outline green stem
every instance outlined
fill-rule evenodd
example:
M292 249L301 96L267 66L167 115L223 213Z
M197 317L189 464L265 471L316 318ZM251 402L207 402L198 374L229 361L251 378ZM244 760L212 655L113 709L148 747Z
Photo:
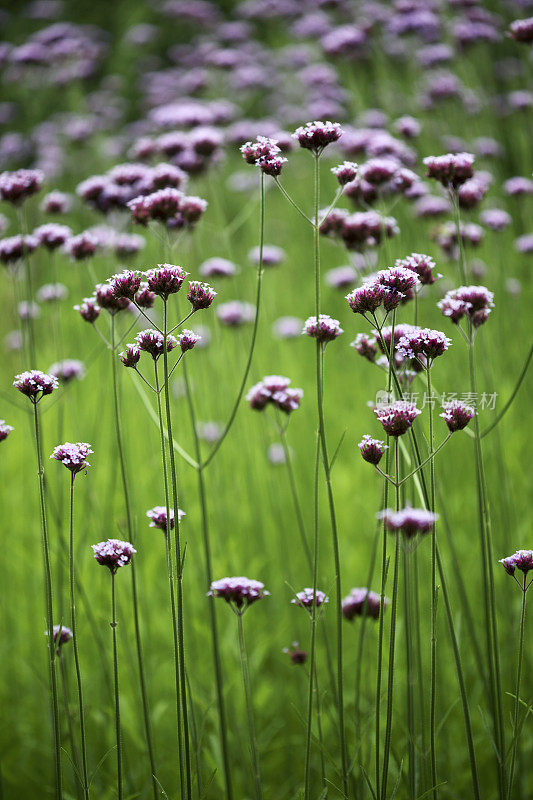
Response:
M71 622L73 648L75 665L79 711L82 769L83 793L85 800L89 799L89 782L88 778L85 721L81 673L78 648L76 619L75 602L75 582L73 521L74 509L74 489L75 473L72 473L70 484L70 518L69 541L69 578Z
M279 423L279 413L276 408L278 421L278 430L284 453L290 487L298 528L303 549L309 566L312 566L313 560L306 533L302 510L299 500L289 447L287 442L286 431L285 427Z
M183 604L183 570L181 540L180 534L177 477L174 449L171 444L173 439L172 426L172 418L170 404L170 388L168 382L168 354L166 345L168 333L168 302L165 298L164 305L164 343L163 348L164 370L164 391L167 429L169 442L170 468L174 515L174 534L177 599L177 616L179 655L179 667L181 702L181 710L183 730L184 757L186 780L186 794L187 800L192 800L192 782L188 720L187 693L185 670L184 635Z
M436 565L436 527L433 523L431 534L431 672L430 695L430 759L432 792L433 800L437 800L438 794L437 783L435 727L436 717L436 610L437 606ZM428 414L429 418L429 452L433 453L433 424L432 401L431 372L429 364L426 371L427 381L427 392L429 404ZM430 459L430 503L429 510L434 513L435 509L435 469L434 460Z
M509 781L508 798L510 799L512 795L512 791L516 758L518 748L519 730L518 726L520 706L520 695L522 668L524 632L526 608L526 584L527 576L524 572L522 592L522 601L519 644L517 668L517 675L515 697L513 732L513 740L509 773Z
M58 695L57 688L55 653L55 645L53 633L53 603L50 558L46 512L44 478L44 470L42 462L42 448L38 407L37 402L33 402L34 414L34 423L39 484L40 510L43 550L47 624L48 630L49 666L50 677L54 748L55 788L56 800L62 799L61 748Z
M119 690L118 655L116 629L117 625L116 610L115 576L115 572L111 570L111 589L112 611L112 620L111 625L112 629L113 651L114 679L115 730L117 757L117 784L118 800L123 800L122 753L120 713Z
M227 729L223 679L218 633L215 602L215 598L208 596L208 602L216 689L220 739L223 759L226 800L232 800L233 796ZM186 392L191 420L196 459L199 466L197 470L198 482L198 491L200 503L202 522L202 536L204 552L205 579L208 590L213 580L211 547L209 531L209 521L207 505L207 496L205 484L205 478L201 461L200 440L198 434L196 422L196 415L185 360L183 369L186 386Z
M29 305L33 302L33 286L30 255L23 244L23 260L25 273L27 301ZM33 321L31 314L31 307L26 321L27 325L29 358L30 362L30 368L36 368L36 358L35 335ZM18 209L19 225L23 239L27 234L27 227L25 214L22 208Z
M244 635L242 613L238 613L238 631L240 651L242 676L244 688L248 723L249 740L255 789L255 796L256 800L262 800L263 795L262 791L259 760L255 727L251 684Z
M146 685L141 637L135 563L133 561L131 565L132 600L137 658L145 734L154 800L159 797L156 776L155 758L152 740L149 709ZM130 542L134 544L134 529L126 467L121 424L116 357L115 315L111 315L111 354L115 425L117 446L119 456L122 484L127 522L128 538Z
M75 767L74 772L74 780L76 788L76 796L82 797L83 788L80 784L79 775L79 757L76 746L73 727L73 716L70 707L67 677L64 660L61 656L61 651L59 647L58 657L64 698L65 711L67 719L68 733L71 744L72 752L72 760Z
M181 797L184 793L183 739L181 717L179 657L178 632L171 545L170 529L170 505L167 464L163 418L157 361L154 361L155 380L161 447L166 516L165 545L170 601L173 636L173 648L175 677L177 734L179 772ZM180 524L176 517L173 524Z

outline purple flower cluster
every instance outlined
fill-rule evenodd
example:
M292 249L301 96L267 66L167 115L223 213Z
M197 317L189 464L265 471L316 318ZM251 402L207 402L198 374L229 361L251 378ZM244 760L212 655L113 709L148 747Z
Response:
M62 246L69 240L72 235L72 231L68 226L56 223L47 223L35 228L32 235L38 240L40 245L51 251L53 251Z
M379 463L384 453L389 447L385 442L373 438L369 435L365 434L358 446L360 450L363 460L369 463L376 465Z
M129 564L133 555L137 552L131 543L125 541L114 539L109 539L91 546L95 558L99 564L108 567L113 574L120 568Z
M75 443L66 442L64 444L56 446L51 454L50 458L59 461L71 472L73 476L79 472L84 470L90 465L87 460L87 456L94 452L89 444L81 442Z
M146 276L147 286L150 291L166 300L170 294L176 293L180 290L183 283L188 274L182 267L168 264L162 264L155 268L147 271Z
M359 168L357 163L345 160L344 162L331 169L331 171L335 176L340 186L343 187L347 184L355 180L357 176Z
M179 190L172 188L164 188L150 194L136 197L127 203L135 223L145 226L151 221L159 221L165 224L170 228L177 230L185 228L193 228L200 219L207 208L207 201L195 196L188 196Z
M166 533L167 531L167 511L165 506L156 506L146 512L146 516L150 519L149 527L158 529ZM174 512L173 508L169 508L169 528L174 529ZM178 524L185 515L184 510L178 509Z
M56 653L59 657L61 653L61 647L68 642L73 638L73 634L71 629L63 625L53 625L53 639L54 643L57 647ZM49 636L49 630L45 631L45 636Z
M443 411L439 416L443 418L451 434L452 433L465 428L473 417L475 413L475 409L458 400L453 400L443 405Z
M264 587L262 582L241 576L242 577L228 577L214 581L211 584L208 596L224 599L232 608L238 614L242 614L252 604L264 598L270 594Z
M165 338L163 334L153 329L145 329L136 335L135 339L138 349L151 355L155 362L163 354L165 347ZM166 349L168 353L179 344L173 335L167 335L166 342ZM129 363L124 365L131 366Z
M357 353L371 362L375 362L378 350L377 349L377 343L375 338L364 333L358 333L354 341L350 343L350 346L355 349Z
M21 205L26 200L41 190L44 177L43 171L32 169L20 169L13 172L5 172L0 174L0 199L17 206Z
M189 291L187 295L187 298L195 311L209 308L213 301L217 293L209 284L198 281L189 281Z
M292 135L298 142L302 148L311 150L315 155L320 155L326 146L339 140L342 135L342 131L341 126L337 123L317 121L307 123L303 126L298 127Z
M421 284L424 285L431 285L442 275L434 272L436 265L433 259L429 256L417 253L412 253L404 259L399 259L395 262L395 266L411 270L416 273Z
M407 505L404 509L397 511L386 509L378 513L377 518L383 520L385 526L390 532L395 533L401 532L406 538L411 539L416 536L426 534L432 531L438 516L434 513L424 509L413 508Z
M25 256L31 253L38 247L39 243L37 239L31 235L21 235L19 234L14 236L5 238L0 240L0 263L7 265L15 264Z
M332 341L342 334L343 330L340 326L340 322L332 318L328 315L320 314L318 320L316 316L311 316L305 321L302 334L314 338L319 342L324 345Z
M101 309L94 296L90 298L84 298L81 303L78 304L73 307L80 315L82 319L90 323L94 323L99 316Z
M498 560L503 566L508 575L514 576L516 569L522 571L525 577L529 571L533 569L533 550L518 550L511 556Z
M442 332L428 328L422 329L413 326L409 331L400 338L396 348L399 354L402 359L418 359L424 366L429 367L434 359L439 356L443 355L451 344L451 340Z
M288 414L298 409L303 395L303 390L289 387L291 382L289 378L272 375L264 378L250 389L246 396L251 408L255 410L264 410L268 404L271 404L280 410Z
M56 377L46 374L39 370L29 370L15 376L13 386L20 392L27 397L34 403L39 402L44 396L52 393L59 385Z
M450 153L439 156L429 156L423 160L427 170L427 177L438 180L444 186L456 189L466 181L473 177L473 171L474 155L464 152L459 153Z
M483 286L470 285L472 286L464 286L448 291L442 300L437 304L443 315L450 318L457 325L465 315L472 325L476 328L485 323L494 306L493 293Z
M374 619L378 619L380 614L381 606L381 596L375 592L365 588L359 588L357 587L352 589L348 595L342 601L342 614L346 620L351 621L357 616L363 617L368 616ZM386 596L384 600L385 606L391 602Z
M319 607L328 603L330 598L322 591L317 589L315 594L313 588L306 587L301 591L296 593L296 597L291 600L292 604L305 608L311 613L313 606Z
M421 412L414 403L402 401L396 401L390 404L376 407L374 411L378 420L382 425L386 433L391 436L397 437L406 433L411 428L414 421Z
M278 145L277 140L262 136L257 136L255 142L249 141L246 142L239 148L246 163L259 167L263 173L275 178L280 175L284 164L288 159L280 155L281 149Z
M14 429L14 428L6 423L4 419L0 419L0 442L4 441Z

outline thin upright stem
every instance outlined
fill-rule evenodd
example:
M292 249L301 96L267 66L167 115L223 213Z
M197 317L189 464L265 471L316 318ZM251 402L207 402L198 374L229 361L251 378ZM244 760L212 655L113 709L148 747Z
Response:
M140 628L139 609L135 563L131 563L132 600L137 658L145 734L154 800L157 800L159 792L156 777L155 757L152 739L149 709L144 667L142 644ZM126 515L129 542L134 543L134 528L126 466L126 462L122 434L116 356L115 321L115 316L111 314L111 349L112 375L114 406L115 429Z
M164 327L163 331L164 341L163 349L164 369L164 390L166 417L169 447L171 481L175 524L174 529L175 561L177 596L177 616L179 655L179 666L181 701L181 714L183 729L184 761L186 780L186 794L187 800L192 800L192 781L188 719L187 692L185 669L184 636L183 603L183 566L180 533L177 476L174 449L172 445L173 436L172 429L172 418L170 404L170 392L168 382L168 354L166 345L168 334L168 303L165 298L164 305Z
M259 758L255 728L252 692L244 635L242 613L238 613L238 631L242 674L245 696L248 724L249 740L251 757L254 780L255 796L256 800L262 800L263 796L262 790Z
M30 360L30 368L36 368L36 358L35 335L32 315L31 312L31 304L33 301L33 285L30 255L25 245L22 246L25 275L27 302L29 307L26 321L27 325L29 360ZM27 224L24 209L18 209L19 226L23 240L27 233Z
M219 724L219 732L223 759L226 800L233 800L226 716L223 679L217 624L215 597L208 596L210 626L211 634ZM184 361L184 374L186 390L194 442L196 460L199 466L197 470L199 496L202 521L202 538L204 551L205 581L208 590L213 580L211 548L209 529L209 521L204 471L201 465L201 458L200 441L197 428L194 404L186 365Z
M117 786L118 800L123 800L122 752L120 712L119 687L118 656L116 629L117 625L116 608L115 575L115 571L111 571L111 592L112 620L111 625L112 629L113 651L114 679L115 728L117 764Z
M84 799L88 800L90 794L89 789L86 742L84 704L77 636L77 629L75 605L75 578L74 555L74 491L75 473L72 473L70 483L70 517L69 540L69 579L71 622L73 648L75 665L78 699L80 730L82 778Z
M154 367L158 414L161 446L166 519L165 544L170 600L173 637L173 645L175 680L178 757L181 795L184 796L184 785L185 775L183 761L183 739L181 715L181 700L177 616L175 596L173 567L172 558L173 560L170 533L171 527L169 523L171 517L165 437L157 361L154 361Z
M430 760L432 795L434 800L438 798L437 782L435 725L436 721L436 621L437 601L436 570L436 527L433 523L431 534L431 661L430 696ZM429 452L433 453L433 421L431 371L429 365L426 371L427 381L427 393L429 405L428 417L429 421ZM434 460L430 459L429 465L430 471L430 511L435 512L435 471Z
M62 658L61 649L59 649L58 658L60 672L64 698L65 711L67 719L68 733L71 744L72 752L72 761L74 765L74 777L76 789L76 795L82 798L83 788L79 779L79 758L74 735L73 717L70 706L67 676L64 659Z
M307 538L301 505L299 501L297 489L292 463L290 450L287 442L286 429L279 421L279 412L277 412L278 430L283 449L289 482L298 528L303 549L309 566L312 566L312 555Z
M53 629L53 602L50 557L45 499L44 472L42 461L42 448L39 417L39 411L37 402L33 402L34 416L34 425L36 445L39 487L40 507L43 552L44 574L46 602L46 613L48 632L49 664L54 747L55 789L56 800L62 800L61 747L59 712L56 670L56 656Z
M509 772L509 779L508 798L510 800L512 793L515 765L518 747L519 731L518 722L519 724L520 696L523 655L524 629L525 623L527 586L526 585L527 576L524 572L522 591L522 601L520 625L519 645L517 667L517 676L515 694L514 716L513 723L513 739Z

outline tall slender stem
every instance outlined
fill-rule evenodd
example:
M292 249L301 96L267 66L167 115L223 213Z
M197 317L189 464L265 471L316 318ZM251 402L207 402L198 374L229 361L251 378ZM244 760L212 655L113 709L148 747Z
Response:
M256 800L262 800L263 796L262 791L259 758L255 728L252 692L244 635L242 613L238 613L238 631L242 674L248 722L249 740L254 779L255 795Z
M524 632L526 608L526 585L527 575L524 573L523 581L519 644L517 668L517 675L515 695L514 717L513 726L513 739L509 772L509 779L508 798L510 799L512 795L512 791L516 758L518 746L519 732L518 724L519 720L520 702L520 695L522 668Z
M74 525L73 521L74 511L74 489L75 473L71 473L70 488L70 517L69 540L69 582L72 637L74 656L77 686L79 713L82 768L83 793L85 800L89 799L89 785L87 763L85 720L80 662L78 649L76 615L75 606L75 579L74 556Z
M115 575L115 571L111 570L111 594L112 616L111 629L112 627L113 653L114 677L114 695L115 717L116 752L117 758L117 784L118 800L123 800L122 752L120 712L118 659L118 654L116 630L117 625L116 608Z
M131 565L132 600L136 649L139 673L140 688L143 711L143 718L154 800L158 799L159 793L156 778L156 771L154 751L152 739L148 700L145 676L140 625L135 563L133 561ZM134 544L134 528L122 435L116 357L116 346L115 315L111 315L111 353L115 427L120 466L129 541Z
M180 535L177 478L174 449L172 445L173 438L172 427L172 418L170 404L170 387L168 381L168 354L166 345L168 333L168 301L164 299L164 328L163 332L164 340L163 350L164 368L164 389L166 416L170 459L170 468L175 525L174 527L175 563L177 594L177 618L179 654L179 664L181 703L181 710L183 730L184 757L186 780L186 794L187 800L192 800L192 780L188 723L187 691L185 671L183 602L183 573L182 552Z
M74 766L74 778L76 789L76 796L82 797L83 788L80 784L79 777L79 757L76 746L73 727L73 717L70 706L67 676L65 667L65 663L62 657L61 650L59 647L58 659L64 698L65 711L67 719L68 733L72 749L72 759ZM0 793L0 798L3 796Z
M434 800L438 798L437 782L435 726L436 722L436 623L437 603L436 570L436 527L433 523L431 535L431 663L430 694L430 760L432 795ZM427 392L429 407L429 452L432 453L434 444L431 375L431 368L429 364L426 371L427 379ZM432 458L429 463L430 473L430 511L435 512L435 465Z
M291 455L289 447L287 442L286 429L280 422L279 417L279 413L276 408L277 414L278 430L283 449L291 493L301 541L308 565L312 567L313 560L306 533L302 510L299 500L294 473L292 466Z
M31 312L31 304L33 301L33 285L30 255L24 243L22 247L23 253L23 260L25 272L26 288L27 302L29 306L26 322L27 322L28 346L30 365L31 369L36 367L36 358L35 335L33 322L33 318ZM18 211L19 225L23 239L27 234L27 227L26 218L24 210L21 207Z
M177 732L179 773L181 796L184 796L184 785L185 775L183 761L183 739L181 713L181 701L178 634L173 568L172 559L173 559L170 533L171 527L169 523L171 516L169 493L167 462L163 418L157 361L154 361L155 382L161 446L166 517L165 544L170 600L173 636L173 644L175 679L176 697ZM174 524L179 524L179 520L174 519Z
M224 770L226 800L232 800L233 796L227 730L223 680L218 634L215 601L214 597L208 596L211 635L219 722L219 730ZM205 574L206 585L208 590L212 582L212 562L207 503L207 497L204 472L201 460L200 440L198 434L194 404L185 360L183 369L186 385L186 391L192 427L196 460L199 466L197 470L198 488L202 520L202 536L204 552Z
M55 654L55 645L53 631L53 602L50 557L46 511L44 479L44 470L42 462L42 448L38 406L37 402L33 402L34 414L34 420L39 486L40 510L43 552L44 572L46 603L46 614L48 630L49 665L53 727L54 750L55 786L56 800L62 800L61 747L56 667Z

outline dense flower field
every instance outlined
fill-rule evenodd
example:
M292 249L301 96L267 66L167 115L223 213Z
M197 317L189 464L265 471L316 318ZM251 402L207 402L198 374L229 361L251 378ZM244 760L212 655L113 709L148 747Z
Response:
M0 293L1 299L0 452L3 549L0 744L0 798L247 800L529 799L532 795L532 662L527 601L532 572L529 395L533 161L531 146L533 14L529 0L243 0L145 0L132 4L35 0L0 9Z

